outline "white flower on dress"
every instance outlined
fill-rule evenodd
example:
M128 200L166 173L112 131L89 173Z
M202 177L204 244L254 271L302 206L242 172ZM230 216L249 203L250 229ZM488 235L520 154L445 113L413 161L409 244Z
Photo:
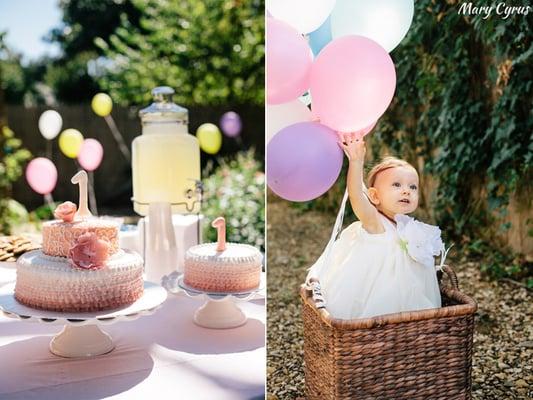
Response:
M431 268L435 267L435 261L433 257L444 254L444 244L441 238L441 231L439 227L423 223L418 221L413 218L406 215L398 214L394 217L397 224L397 232L400 238L400 245L409 255L413 260Z

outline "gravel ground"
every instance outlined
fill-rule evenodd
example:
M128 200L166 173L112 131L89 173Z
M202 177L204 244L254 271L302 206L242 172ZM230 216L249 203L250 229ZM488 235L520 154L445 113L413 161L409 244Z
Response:
M329 238L335 217L315 212L300 212L289 207L287 202L279 201L268 201L268 269L267 376L267 396L268 400L283 399L295 399L304 397L303 348L303 337L298 290L306 275L306 269L316 260ZM481 278L477 263L450 257L449 264L453 266L458 276L461 290L475 298L479 307L476 317L473 363L473 400L533 399L533 318L532 293L526 289L508 282L489 282Z

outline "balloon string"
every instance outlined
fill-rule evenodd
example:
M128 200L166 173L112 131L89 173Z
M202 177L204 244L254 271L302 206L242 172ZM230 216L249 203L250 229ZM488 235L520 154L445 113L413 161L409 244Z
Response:
M46 157L51 160L52 158L52 145L51 140L46 140Z
M240 135L235 138L235 139L238 145L241 150L243 149L243 142Z
M94 188L94 175L92 171L90 171L89 173L88 171L89 184L88 186L90 207L92 214L96 216L98 215L97 206Z
M104 119L109 127L116 142L121 152L128 162L131 162L131 154L129 149L125 142L114 121L111 115L105 115Z
M49 193L44 195L44 200L45 202L48 206L52 212L53 212L55 208L54 205L54 201L52 196L51 193Z

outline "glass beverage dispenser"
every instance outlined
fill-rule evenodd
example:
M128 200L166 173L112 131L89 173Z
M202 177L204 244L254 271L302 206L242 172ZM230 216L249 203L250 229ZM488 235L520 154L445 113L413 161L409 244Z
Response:
M159 283L163 277L177 270L178 266L178 255L172 219L172 214L182 214L199 213L201 201L200 158L199 144L196 138L188 133L188 111L172 102L173 89L169 87L158 87L152 90L154 101L149 107L142 109L139 113L142 124L142 135L134 139L132 146L133 200L135 212L143 216L148 216L148 222L143 221L143 235L146 280Z

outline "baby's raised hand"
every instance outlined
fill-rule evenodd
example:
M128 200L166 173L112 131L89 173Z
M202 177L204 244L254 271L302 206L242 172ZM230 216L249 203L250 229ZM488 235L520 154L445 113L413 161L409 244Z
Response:
M338 141L339 145L343 150L347 157L351 161L357 161L364 162L364 159L366 151L366 147L364 142L362 138L360 139L356 138L354 134L350 133L342 133L338 133L340 141Z

